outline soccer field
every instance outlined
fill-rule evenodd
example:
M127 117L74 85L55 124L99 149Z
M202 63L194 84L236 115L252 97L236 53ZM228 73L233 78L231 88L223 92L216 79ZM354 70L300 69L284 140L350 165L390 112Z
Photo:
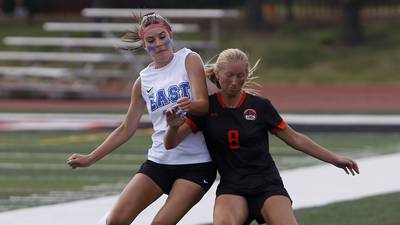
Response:
M352 201L349 201L331 204L321 207L301 209L295 211L296 217L301 225L380 225L395 225L400 224L400 213L399 215L400 207L399 203L400 201L400 192L370 197Z
M65 163L68 156L73 153L88 153L104 140L108 132L22 132L0 133L0 188L0 212L14 209L96 197L118 193L146 158L147 150L151 143L150 136L151 130L141 130L136 133L135 137L108 156L90 168L72 170ZM356 158L364 157L379 154L386 154L400 151L400 134L395 133L391 134L322 134L314 133L308 135L319 143L338 153ZM271 152L280 170L289 169L317 164L320 162L301 153L290 149L281 140L271 136Z
M115 152L93 166L89 168L73 170L66 165L66 158L73 153L88 153L105 138L107 133L102 132L88 133L58 132L34 132L0 133L0 178L0 211L24 207L41 205L94 197L117 193L137 169L141 162L146 159L146 152L150 142L150 138L145 131L140 131L134 138Z

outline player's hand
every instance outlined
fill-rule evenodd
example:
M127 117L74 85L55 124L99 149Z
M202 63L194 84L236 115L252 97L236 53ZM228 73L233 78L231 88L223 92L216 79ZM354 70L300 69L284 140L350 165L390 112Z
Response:
M166 110L165 116L166 114L166 118L167 124L171 127L176 128L183 124L184 120L181 116L179 112L178 113L175 109L171 109L167 111Z
M354 176L357 172L358 175L360 173L359 170L358 166L356 162L350 158L346 157L338 156L333 163L336 166L343 169L347 174L351 174L350 173Z
M77 168L78 167L87 167L93 164L92 160L91 159L90 155L84 155L73 153L67 160L67 164L73 169Z
M180 98L177 102L177 104L179 108L180 112L189 112L192 100L190 98L186 97L184 97Z

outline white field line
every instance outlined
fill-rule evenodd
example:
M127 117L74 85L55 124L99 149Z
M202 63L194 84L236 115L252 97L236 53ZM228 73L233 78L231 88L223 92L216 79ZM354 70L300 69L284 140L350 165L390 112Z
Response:
M67 164L53 164L45 163L47 164L39 163L24 163L26 164L18 163L0 163L0 169L16 169L23 170L21 169L28 170L68 170L69 168ZM135 168L135 164L131 163L133 164L118 165L106 164L98 164L92 167L86 169L89 171L107 171L111 170L126 171L132 171L138 169L136 168ZM136 166L139 166L139 164L137 165Z
M65 159L65 161L70 154L62 153L37 153L17 152L0 152L0 158L3 159L24 159L28 158L33 159ZM117 154L113 155L109 155L106 159L121 160L143 160L147 159L147 155L145 154Z
M282 117L289 123L301 124L308 125L317 125L321 124L326 125L400 125L400 115L376 115L354 114L339 114L341 115L333 114L309 114L305 115L297 114L283 114Z
M63 180L70 179L88 181L96 181L103 180L104 182L105 175L79 175L78 177L63 175L50 175L42 174L44 175L40 175L40 178L36 178L44 181L51 180ZM12 177L5 175L0 175L0 179L5 179L21 181L26 181L33 178L31 177L33 176L25 175L17 175L13 174ZM113 176L111 175L107 175L107 177Z
M349 125L353 124L380 125L391 124L396 125L400 125L400 115L377 115L355 114L282 114L282 116L288 123L305 124L342 124ZM96 122L113 123L120 122L124 119L124 114L88 114L60 113L0 113L0 121L41 121L74 122ZM149 117L146 113L142 118L142 122L151 122Z
M114 128L120 124L124 116L123 114L91 114L53 113L0 113L0 130L16 131L21 130L57 130L55 129L71 130L94 129L98 127ZM299 114L282 114L282 116L288 124L311 125L400 125L400 115L376 115L354 114ZM142 117L141 122L144 123L149 123L150 119L147 114Z
M354 176L346 175L344 171L329 164L325 164L321 165L285 171L283 173L283 180L289 192L293 197L293 208L314 207L336 202L361 198L380 194L400 191L400 179L398 179L398 171L400 171L400 153L392 154L370 157L357 160L361 174Z

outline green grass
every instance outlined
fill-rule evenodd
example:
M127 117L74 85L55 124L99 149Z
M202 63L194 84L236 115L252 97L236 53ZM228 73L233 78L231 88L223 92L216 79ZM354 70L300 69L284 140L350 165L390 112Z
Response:
M147 149L150 145L150 138L145 131L133 138L116 151L90 168L72 170L66 165L66 160L69 155L75 152L84 154L89 152L99 144L106 136L108 132L87 133L83 132L22 132L0 133L0 211L69 201L119 193L132 176L137 170L139 166L146 158Z
M342 45L339 38L339 29L336 27L311 30L289 29L282 28L275 32L238 32L233 35L227 32L223 37L222 49L233 47L243 49L250 55L251 61L255 62L260 57L262 61L256 74L260 77L258 82L263 83L321 84L346 84L365 85L369 84L400 85L399 63L400 57L400 23L380 23L370 23L364 26L366 34L366 41L363 45L352 47Z
M89 168L72 170L66 164L67 157L73 153L88 153L104 140L109 132L18 132L0 133L0 211L32 206L42 205L119 193L147 157L147 151L151 143L149 130L140 130L132 139L105 158ZM308 135L319 143L338 153L356 158L380 154L386 154L400 151L400 134L321 134L313 133ZM290 169L305 166L315 165L321 162L289 148L281 140L271 136L271 152L280 170ZM76 191L77 195L70 195L71 191Z
M379 196L375 196L352 201L343 202L331 204L321 207L301 209L295 211L296 217L301 225L346 225L391 225L400 224L400 204L399 206L400 198L400 192L394 193Z
M358 199L350 201L336 203L325 205L325 206L295 210L295 215L299 224L302 225L395 225L400 224L400 214L398 213L400 209L400 192ZM250 225L255 225L258 223L254 222Z
M109 132L31 132L10 132L8 133L0 133L0 152L13 152L17 149L18 152L23 152L32 153L32 148L36 152L48 152L55 153L55 152L68 154L76 149L83 153L89 152L94 148L107 136ZM121 146L117 153L122 154L129 154L133 152L138 153L145 153L150 143L150 137L145 134L138 134L125 145Z

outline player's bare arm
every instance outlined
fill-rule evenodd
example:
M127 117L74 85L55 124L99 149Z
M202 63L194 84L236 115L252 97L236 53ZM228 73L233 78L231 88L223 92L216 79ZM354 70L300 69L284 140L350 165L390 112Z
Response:
M141 87L140 78L138 78L135 83L132 90L130 106L124 120L119 127L118 127L106 138L104 142L88 155L74 154L69 157L67 161L70 167L74 168L79 167L87 167L93 164L117 148L128 140L135 132L139 124L142 115L145 109L145 102L141 96Z
M187 98L183 98L177 101L179 107L180 107L181 111L190 112L196 115L205 115L208 111L208 96L204 66L203 62L201 58L198 54L194 53L190 53L187 57L185 63L186 68L188 75L189 80L192 88L193 99L191 100Z
M359 169L357 163L353 160L347 157L337 155L325 148L316 143L304 134L294 131L290 126L286 126L286 127L277 131L276 135L290 146L295 149L303 152L309 155L343 169L346 173L354 175L359 173Z

